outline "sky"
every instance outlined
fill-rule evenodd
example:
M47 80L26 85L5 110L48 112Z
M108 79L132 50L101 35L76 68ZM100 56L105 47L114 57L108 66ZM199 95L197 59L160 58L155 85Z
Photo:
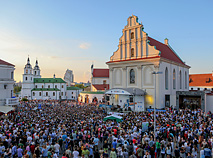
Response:
M53 77L54 72L57 77L63 78L66 69L70 69L74 71L74 80L77 82L87 82L90 78L90 67L93 62L95 68L107 68L106 62L109 61L110 57L117 49L122 32L122 30L127 23L127 18L133 14L138 16L138 21L143 23L144 31L151 37L162 42L168 37L170 45L186 64L191 66L190 73L211 73L213 69L212 58L213 60L213 49L212 45L213 41L213 22L212 18L213 14L213 0L188 0L154 0L150 1L144 0L133 0L129 1L125 0L83 0L79 1L73 0L16 0L0 0L0 58L15 65L15 80L18 82L22 80L22 74L29 54L31 64L34 67L36 59L38 59L42 77Z

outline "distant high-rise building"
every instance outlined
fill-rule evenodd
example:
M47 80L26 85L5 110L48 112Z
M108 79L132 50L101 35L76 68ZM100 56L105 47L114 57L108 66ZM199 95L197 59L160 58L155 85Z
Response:
M67 69L64 76L64 79L68 86L70 86L74 81L74 75L72 70Z

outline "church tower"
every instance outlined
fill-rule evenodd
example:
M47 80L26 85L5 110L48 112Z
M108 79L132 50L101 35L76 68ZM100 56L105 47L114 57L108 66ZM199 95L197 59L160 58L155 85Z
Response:
M25 65L23 77L22 87L22 91L21 93L22 97L24 97L28 99L31 99L31 89L35 88L34 87L34 77L32 67L30 63L30 60L28 56L27 63L26 65Z
M41 78L40 71L40 69L38 65L38 60L36 60L36 63L34 68L33 71L34 78Z

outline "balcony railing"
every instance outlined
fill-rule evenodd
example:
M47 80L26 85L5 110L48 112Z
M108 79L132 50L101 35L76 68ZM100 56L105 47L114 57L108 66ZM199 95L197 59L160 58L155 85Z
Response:
M11 106L16 105L20 104L19 103L19 102L18 98L6 98L5 101L5 105Z

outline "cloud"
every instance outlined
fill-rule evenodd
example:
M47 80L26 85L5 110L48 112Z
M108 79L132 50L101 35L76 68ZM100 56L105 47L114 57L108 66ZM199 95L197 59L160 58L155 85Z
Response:
M92 44L86 43L81 43L79 46L79 48L84 49L89 49L91 45Z

